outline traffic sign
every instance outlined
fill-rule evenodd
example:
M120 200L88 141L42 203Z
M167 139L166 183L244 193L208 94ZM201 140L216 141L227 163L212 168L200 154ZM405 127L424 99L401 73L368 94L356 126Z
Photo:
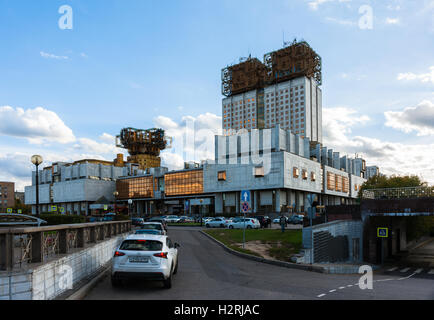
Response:
M388 238L388 228L383 228L379 227L381 228L377 228L377 237L384 238Z
M243 202L242 207L243 212L245 213L249 211L249 206L248 202Z
M104 210L107 211L108 209L108 205L104 205Z
M7 208L7 213L13 213L13 209L11 208Z
M250 193L252 193L248 190L245 190L241 191L241 198L242 202L250 202Z
M65 212L65 208L63 207L59 207L59 209L60 213L64 213Z
M57 211L57 206L51 206L51 211Z
M17 212L18 214L22 214L22 209L18 209Z

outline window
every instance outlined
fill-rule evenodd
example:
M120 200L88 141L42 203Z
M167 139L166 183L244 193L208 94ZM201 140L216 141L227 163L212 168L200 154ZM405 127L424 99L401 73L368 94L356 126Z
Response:
M218 181L226 181L226 171L221 171L219 172L218 173Z
M311 172L311 181L316 181L316 176L315 172Z
M298 178L299 176L299 169L295 167L293 169L293 176L294 178Z
M255 167L255 177L264 177L265 173L264 175L264 168L263 166L261 167Z
M302 170L302 176L303 180L307 180L308 178L308 172L306 170Z

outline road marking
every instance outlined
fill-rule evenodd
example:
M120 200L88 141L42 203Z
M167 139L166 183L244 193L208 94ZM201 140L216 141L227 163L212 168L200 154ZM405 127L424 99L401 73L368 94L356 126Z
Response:
M344 289L346 287L339 287L339 289Z
M402 273L404 273L408 271L409 270L411 269L408 267L406 268L405 268L399 271Z
M398 267L394 267L392 268L387 270L388 272L392 272L398 269Z
M416 274L414 273L408 276L403 278L399 278L398 280L403 280L408 279L414 275Z
M329 291L331 293L336 291L336 289L333 289Z
M424 269L420 268L418 269L413 273L417 274L422 272L423 270Z
M349 284L351 285L347 285L347 287L352 287L354 285Z
M321 294L316 297L320 298L326 295L327 294Z
M434 269L432 269L427 273L430 274L434 274Z

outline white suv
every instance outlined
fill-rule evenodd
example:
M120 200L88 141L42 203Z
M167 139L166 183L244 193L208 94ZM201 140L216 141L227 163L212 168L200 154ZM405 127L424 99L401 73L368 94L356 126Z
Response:
M250 229L258 229L260 228L260 224L258 220L255 218L235 218L228 224L228 228L231 229L241 229L245 228Z
M140 278L150 280L162 280L165 288L171 288L172 284L172 276L177 273L178 267L178 250L179 244L173 243L169 237L165 235L135 234L125 238L115 252L112 262L111 281L113 286L119 286L122 280L133 278Z

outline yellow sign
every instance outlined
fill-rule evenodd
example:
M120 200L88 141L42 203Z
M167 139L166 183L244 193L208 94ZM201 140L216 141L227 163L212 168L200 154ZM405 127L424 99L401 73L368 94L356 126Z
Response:
M104 209L105 211L108 210L108 205L104 205Z
M11 208L7 208L7 213L13 213L13 209Z
M388 236L388 228L377 228L377 237L383 238L387 238Z
M65 207L60 207L59 210L62 214L65 210L64 209L64 208Z
M17 213L20 214L22 214L22 210L20 209L18 209Z
M57 211L57 206L51 206L51 211Z

